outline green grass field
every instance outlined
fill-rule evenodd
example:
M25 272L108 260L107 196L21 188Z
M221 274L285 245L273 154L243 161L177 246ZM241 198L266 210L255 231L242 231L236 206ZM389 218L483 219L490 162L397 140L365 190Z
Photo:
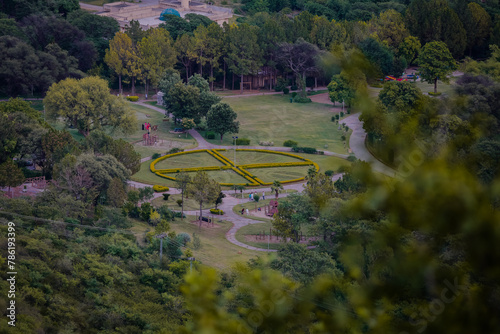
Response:
M217 159L212 156L208 153L204 152L199 152L197 153L193 153L174 156L160 161L155 165L156 169L185 168L194 167L223 166L223 164Z
M228 150L226 151L217 151L222 155L230 160L234 162L235 158L238 165L245 164L266 163L297 162L302 160L291 157L286 156L279 154L267 153L263 152L243 151L236 151L236 158L234 155L234 150Z
M331 104L309 103L304 104L290 103L288 96L274 95L267 95L263 96L257 96L222 99L233 108L238 115L237 119L240 123L240 130L238 137L251 139L251 145L258 145L260 141L272 141L277 146L282 146L283 142L290 139L298 142L300 146L308 146L323 150L327 147L329 151L344 153L343 143L340 138L342 134L331 120L333 113ZM232 136L228 133L221 144L232 145ZM220 144L220 139L208 140L215 144Z
M246 262L250 259L258 255L265 255L265 253L255 251L251 251L228 242L225 236L228 230L232 227L232 223L224 221L216 221L217 227L211 228L204 227L200 230L198 225L190 222L195 220L195 216L188 216L182 222L179 218L170 223L171 229L177 233L186 232L192 237L193 231L201 239L201 248L197 250L192 249L194 257L203 264L209 266L218 268L223 270L230 269L236 262ZM141 245L144 245L145 234L150 231L154 228L143 222L134 222L134 226L130 229L134 234Z
M268 168L250 169L246 170L259 178L264 182L283 181L297 179L306 176L308 170L311 166L292 166L288 167Z

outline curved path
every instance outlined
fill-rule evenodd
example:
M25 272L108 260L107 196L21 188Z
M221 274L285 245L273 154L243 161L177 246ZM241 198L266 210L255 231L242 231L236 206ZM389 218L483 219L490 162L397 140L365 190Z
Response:
M361 160L369 162L375 170L390 176L394 176L394 171L374 158L365 146L366 133L362 127L362 123L359 119L359 114L354 114L347 117L342 120L353 131L350 137L349 145L356 157ZM236 245L251 250L269 252L276 252L276 250L271 250L250 246L235 239L236 233L240 228L250 224L263 223L260 221L248 218L233 212L233 207L243 201L231 196L227 196L219 207L226 213L221 217L226 220L230 221L234 224L226 234L227 240ZM235 146L227 146L211 144L207 141L196 130L192 129L188 132L198 143L197 149L233 149ZM289 147L249 146L244 148L280 151L292 151ZM167 114L166 110L143 102L135 102L140 105L164 114ZM301 192L305 182L293 184L284 186L285 189L294 189ZM349 155L332 152L328 151L324 151L325 155L343 158L347 158ZM151 185L129 180L129 184L137 188L150 186ZM194 215L198 215L200 211L185 211L186 214ZM256 192L270 191L270 187L266 188L255 189ZM171 188L169 193L174 194L180 193L177 189ZM333 175L334 182L340 178L341 174ZM155 193L154 198L161 197L162 193ZM147 157L140 160L143 162L151 159L151 157ZM229 194L234 192L227 189L224 193ZM282 194L281 197L287 196L289 194Z

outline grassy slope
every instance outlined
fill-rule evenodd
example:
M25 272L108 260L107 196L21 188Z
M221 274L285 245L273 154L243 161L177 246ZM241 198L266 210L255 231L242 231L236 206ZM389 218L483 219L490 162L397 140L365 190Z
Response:
M337 129L331 120L332 112L331 106L327 104L313 103L302 104L289 102L289 96L273 95L267 95L224 99L223 101L231 105L237 114L240 125L240 131L238 135L241 138L247 138L251 140L251 145L257 145L261 141L273 141L276 146L281 146L285 140L291 139L297 141L300 146L307 146L319 149L345 153L341 139L342 132ZM224 139L222 145L232 145L232 139L229 133ZM220 144L220 139L209 140L215 144Z

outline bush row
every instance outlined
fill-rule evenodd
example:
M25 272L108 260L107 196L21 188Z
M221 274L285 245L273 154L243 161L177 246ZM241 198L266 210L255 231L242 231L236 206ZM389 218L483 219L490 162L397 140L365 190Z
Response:
M258 143L260 144L258 145L265 146L274 146L274 142L270 141L271 142L262 141Z
M223 210L219 209L210 209L210 212L213 214L222 215L224 214Z
M250 145L250 139L244 138L240 138L236 139L236 145Z
M153 188L154 191L157 192L162 192L169 191L169 187L158 185L154 185Z
M291 140L286 140L283 144L284 147L291 147L298 146L298 142Z
M300 156L287 152L276 151L272 151L260 149L237 149L237 151L251 151L267 153L278 154L287 156L291 157L304 161L308 161L308 159L306 159Z
M125 98L129 101L133 102L137 102L139 99L139 97L137 96L128 96Z

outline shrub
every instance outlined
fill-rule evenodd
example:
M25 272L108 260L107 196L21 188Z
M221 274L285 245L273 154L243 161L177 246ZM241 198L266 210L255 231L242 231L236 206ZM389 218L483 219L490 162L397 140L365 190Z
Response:
M431 96L439 96L443 93L439 92L436 93L432 92L427 93Z
M166 193L164 194L163 195L163 200L168 201L170 194Z
M300 96L296 98L295 97L295 102L298 103L310 103L313 101L309 98L305 97L300 97Z
M250 145L250 139L244 138L240 138L236 139L236 145Z
M346 136L344 135L342 135L341 138L342 141L345 141L346 140Z
M170 149L167 153L168 154L166 155L171 154L182 152L184 151L184 149L178 148L174 148Z
M323 152L325 151L317 151L317 154L322 155L326 154Z
M183 203L183 200L179 199L175 202L177 203L179 207L181 207Z
M219 215L223 215L224 214L223 210L219 209L210 209L210 212L213 214Z
M259 141L259 145L264 146L274 146L274 142L268 141L270 142L261 141L260 143Z
M253 197L253 198L255 202L259 202L260 196L257 194L256 193Z
M324 174L329 177L331 177L334 173L334 171L332 170L326 170Z
M139 100L139 97L137 96L127 96L126 98L128 101L135 102Z
M279 86L275 86L275 88L274 88L276 92L280 92L284 89L283 88Z
M283 92L285 95L289 94L290 90L289 88L285 87L283 90Z
M335 122L336 120L335 116L332 116L331 119L332 122Z
M182 232L176 236L176 241L184 246L189 242L191 241L191 238L188 233Z
M155 153L152 155L152 159L154 160L162 156L161 155L160 153Z
M192 241L193 247L196 251L197 250L202 246L200 238L193 232L193 243Z
M298 146L298 142L291 140L286 140L283 144L284 147L291 147Z
M210 131L206 132L206 138L209 139L215 139L216 134L214 132Z
M342 110L340 113L340 117L344 117L344 113Z
M291 94L293 99L296 99L294 98L298 95L297 92L294 92Z
M351 162L354 162L358 159L354 156L352 155L348 157L347 160Z
M292 151L295 152L299 153L316 154L318 151L317 152L316 148L308 147L300 147L294 146L296 147L292 147Z
M169 187L158 185L154 185L153 188L154 191L157 192L162 192L169 191Z
M340 117L339 114L336 114L335 117L336 120L339 120Z
M346 124L345 129L346 132L349 131L349 128Z
M298 90L298 86L295 84L293 85L289 88L293 91Z

